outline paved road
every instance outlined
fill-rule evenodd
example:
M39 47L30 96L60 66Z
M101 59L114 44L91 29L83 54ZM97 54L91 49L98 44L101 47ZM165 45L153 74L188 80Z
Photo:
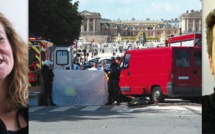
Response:
M119 106L115 105L109 106L59 106L31 107L29 108L30 118L30 134L71 134L124 134L163 134L182 133L187 134L191 133L200 134L201 132L201 104L189 104L189 105L182 103L178 104L174 103L169 103L167 102L163 105L154 104L152 105L145 105L132 107L128 107L127 103L123 103Z

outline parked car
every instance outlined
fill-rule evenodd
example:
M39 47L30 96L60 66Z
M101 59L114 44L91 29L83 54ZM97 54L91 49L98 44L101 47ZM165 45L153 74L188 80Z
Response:
M109 68L111 63L111 57L103 57L99 59L98 63L99 67L103 66L101 65L104 60L106 61L106 68Z
M100 61L98 60L102 57L96 57L88 61L88 64L89 62L92 66L93 65L95 60Z

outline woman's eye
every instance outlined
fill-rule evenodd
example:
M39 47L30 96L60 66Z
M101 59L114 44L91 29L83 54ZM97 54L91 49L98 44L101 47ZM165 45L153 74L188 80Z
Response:
M5 38L0 37L0 41L4 39Z

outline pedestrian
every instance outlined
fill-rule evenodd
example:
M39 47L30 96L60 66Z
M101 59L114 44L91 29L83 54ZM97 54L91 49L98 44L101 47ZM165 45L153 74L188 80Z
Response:
M113 57L115 57L115 52L113 50Z
M80 65L81 67L80 63L74 63L73 66L73 70L80 70Z
M52 69L49 68L49 67L51 63L51 61L50 60L46 60L45 59L44 64L42 68L43 86L44 84L44 104L46 105L51 104L49 105L53 106L55 105L52 99L52 84L54 76Z
M111 62L110 69L112 70L108 72L109 81L108 84L108 103L107 101L106 105L111 105L113 102L116 97L117 105L121 105L120 104L121 99L120 94L119 82L120 78L119 80L120 74L120 70L119 66L116 62L114 57L112 57Z
M215 124L214 119L215 121L215 115L214 117L215 109L215 93L211 93L213 94L203 96L202 103L202 133L215 133L215 127L214 129ZM209 13L206 18L206 31L207 47L207 51L209 59L210 67L211 74L215 77L215 37L215 9ZM215 92L215 87L214 90Z
M80 68L80 70L85 70L85 66L83 65L81 65Z
M95 59L93 67L92 67L87 70L100 70L99 66L98 65L98 61L96 60Z
M103 60L101 65L102 65L101 69L99 69L105 72L105 75L107 83L108 83L109 79L108 75L108 71L106 67L106 60Z
M34 58L32 62L29 66L29 73L28 74L29 82L31 85L32 86L36 86L38 82L39 78L38 80L38 74L40 70L37 66L37 65L39 62L37 58Z
M106 60L103 60L101 64L101 70L105 71L106 73Z
M28 132L28 89L28 50L27 45L20 37L16 32L7 18L0 12L0 134L27 134Z

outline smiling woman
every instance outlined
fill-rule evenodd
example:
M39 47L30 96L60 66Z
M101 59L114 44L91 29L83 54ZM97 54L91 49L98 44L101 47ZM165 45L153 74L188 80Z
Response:
M14 134L28 134L28 111L27 107L28 97L28 75L27 77L28 69L28 51L27 46L24 42L15 31L11 24L5 17L1 12L0 15L0 133L3 134L13 133Z

